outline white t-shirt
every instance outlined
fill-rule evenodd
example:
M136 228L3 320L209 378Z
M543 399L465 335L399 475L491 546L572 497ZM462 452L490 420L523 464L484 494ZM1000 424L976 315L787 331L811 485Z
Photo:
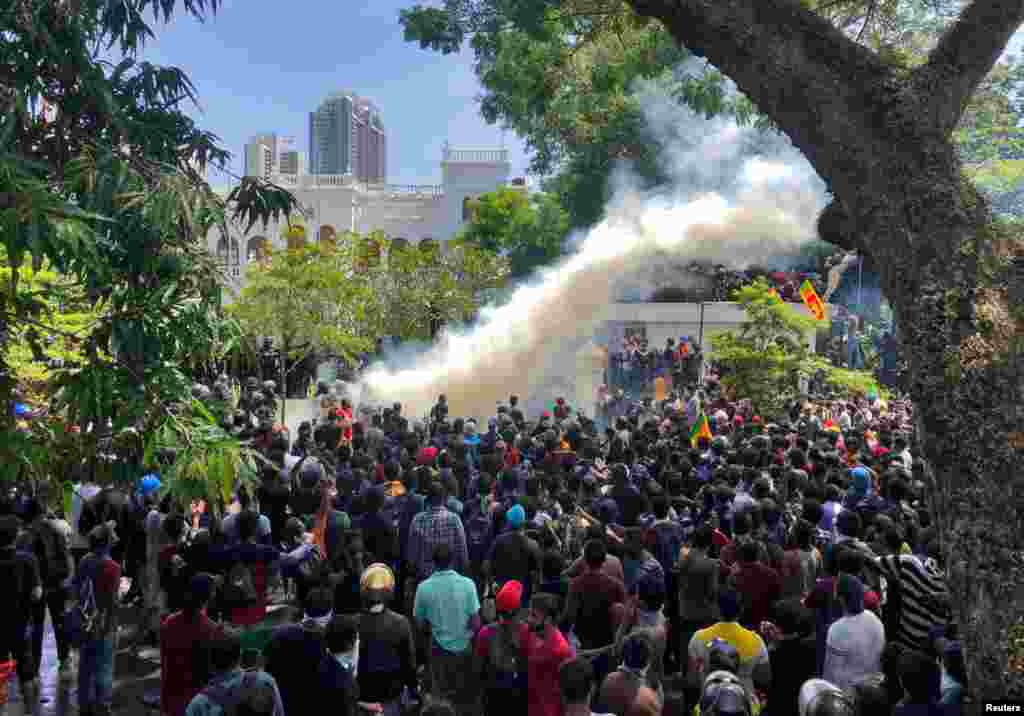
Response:
M849 687L870 675L881 671L881 658L885 645L884 627L881 621L872 611L866 609L857 615L847 615L834 622L828 630L823 678L841 689Z

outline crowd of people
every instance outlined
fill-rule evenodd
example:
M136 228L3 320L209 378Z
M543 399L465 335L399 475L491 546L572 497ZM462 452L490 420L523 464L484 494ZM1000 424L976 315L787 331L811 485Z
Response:
M162 671L160 709L167 716L338 714L528 714L532 716L678 716L808 716L958 714L968 687L928 497L929 472L915 453L909 404L886 400L795 401L777 415L758 415L749 401L730 402L704 387L680 382L675 392L632 403L600 426L562 401L530 421L514 395L483 423L451 416L443 395L426 419L405 417L399 404L357 418L348 399L322 396L323 416L291 435L281 427L256 436L265 464L258 484L240 484L231 504L176 504L151 473L120 503L113 488L78 487L84 498L68 516L36 499L5 505L0 520L0 579L16 586L1 619L0 662L13 661L25 700L33 700L46 610L54 625L62 678L77 671L79 712L85 716L111 713L120 605L138 595L148 614L142 632L159 645ZM270 626L267 607L277 600L295 604L295 618ZM132 590L121 596L122 565L132 577Z

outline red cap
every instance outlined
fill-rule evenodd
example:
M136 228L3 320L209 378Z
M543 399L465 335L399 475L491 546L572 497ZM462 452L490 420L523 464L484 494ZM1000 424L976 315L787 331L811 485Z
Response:
M438 453L438 449L434 447L427 447L420 450L417 457L417 465L430 465L436 458Z
M864 608L874 611L878 609L880 605L880 598L877 592L873 591L867 591L864 595Z
M745 421L742 415L737 414L734 418L734 423L738 425L742 425Z
M760 416L754 416L752 420L753 424L761 424L762 421Z
M542 418L550 418L551 416L550 412L546 411L545 410L542 414Z
M496 596L496 610L501 613L514 613L520 610L524 588L520 581L512 580L505 583Z

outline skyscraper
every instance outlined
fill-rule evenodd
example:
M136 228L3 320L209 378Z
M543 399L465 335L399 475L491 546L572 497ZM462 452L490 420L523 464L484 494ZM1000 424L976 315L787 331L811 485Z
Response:
M359 181L369 183L384 183L386 179L386 135L380 111L372 102L351 92L338 92L327 97L314 112L309 114L309 170L311 174L349 174Z
M245 176L269 179L271 175L277 172L278 142L277 134L272 133L254 135L245 146Z

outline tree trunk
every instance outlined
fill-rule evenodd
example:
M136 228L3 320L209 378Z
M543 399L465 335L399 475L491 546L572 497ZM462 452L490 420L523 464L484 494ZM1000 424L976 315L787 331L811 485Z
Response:
M1024 16L1021 0L974 0L950 27L924 65L908 73L898 72L793 0L629 0L639 15L659 19L677 40L718 67L793 141L828 185L835 199L818 220L821 237L843 247L867 252L880 268L883 289L896 315L921 446L934 474L932 494L942 556L949 569L952 606L960 623L971 686L977 699L1024 697L1021 674L1009 673L1009 627L1024 623L1024 306L1013 287L1024 250L993 223L988 204L963 176L950 136L971 93L999 56Z

